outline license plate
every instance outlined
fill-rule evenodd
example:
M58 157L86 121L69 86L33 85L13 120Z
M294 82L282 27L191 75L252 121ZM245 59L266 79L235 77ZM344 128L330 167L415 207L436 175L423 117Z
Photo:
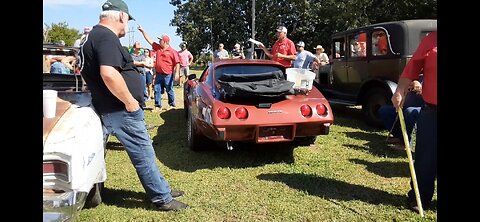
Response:
M292 140L293 128L292 126L268 126L266 127L259 127L257 142L264 142L271 141L269 142L278 141Z

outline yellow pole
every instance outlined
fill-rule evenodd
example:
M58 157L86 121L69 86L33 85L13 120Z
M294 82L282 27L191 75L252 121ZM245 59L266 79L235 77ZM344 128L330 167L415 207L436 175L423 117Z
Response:
M402 108L398 108L397 110L400 121L401 128L404 142L407 155L409 162L409 166L413 184L417 204L421 217L424 217L423 207L422 206L419 192L418 187L413 161L410 148L410 144L408 140L408 136L407 136L405 123Z

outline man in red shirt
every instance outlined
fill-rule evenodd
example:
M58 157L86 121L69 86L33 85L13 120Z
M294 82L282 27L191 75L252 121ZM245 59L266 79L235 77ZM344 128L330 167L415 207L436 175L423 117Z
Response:
M423 39L401 74L397 88L391 100L396 109L403 107L404 96L409 85L412 80L418 79L423 70L423 80L422 94L425 104L422 108L418 118L417 125L415 157L414 166L421 200L423 208L428 208L431 202L434 192L436 173L437 175L437 31L430 33ZM412 181L411 184L412 189L408 192L409 208L418 212Z
M292 61L296 60L296 51L295 44L291 40L287 38L287 29L283 26L279 26L276 31L277 31L277 35L278 39L274 44L271 53L261 42L259 45L260 48L262 48L266 55L274 61L276 61L288 68L292 66Z
M178 81L179 79L180 59L178 53L178 52L169 45L170 40L169 36L165 34L157 38L159 39L159 43L154 42L149 36L143 29L139 24L138 29L143 35L145 39L152 47L156 54L155 72L156 72L154 83L154 93L155 107L152 112L159 112L162 108L161 100L161 96L164 92L165 89L168 95L168 99L169 109L176 107L175 106L175 95L173 90L173 86L174 80ZM175 71L174 78L171 77Z

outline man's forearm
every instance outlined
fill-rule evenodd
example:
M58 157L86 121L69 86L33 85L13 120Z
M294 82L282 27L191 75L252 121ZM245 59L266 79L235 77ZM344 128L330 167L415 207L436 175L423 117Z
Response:
M270 58L272 58L272 54L269 52L270 51L265 48L262 48L265 54L266 55Z
M396 91L397 92L402 93L400 94L404 95L410 84L412 80L409 80L411 79L401 77L399 80L398 85Z
M150 38L148 34L144 31L141 31L142 34L145 40L151 45L153 45L154 42L153 39Z
M179 76L180 72L180 65L178 62L175 66L175 75Z
M296 55L284 55L283 57L284 59L295 60L296 59Z
M138 103L138 101L133 97L129 91L127 86L123 78L119 72L114 68L110 66L106 66L102 65L100 69L101 76L104 82L111 93L126 105L127 105L134 102Z

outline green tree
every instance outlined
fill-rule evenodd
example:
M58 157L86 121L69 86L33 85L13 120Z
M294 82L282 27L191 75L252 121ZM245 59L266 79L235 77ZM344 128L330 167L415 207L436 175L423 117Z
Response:
M311 50L318 44L323 45L328 53L330 46L330 37L333 33L370 24L390 21L412 19L437 19L437 0L352 0L348 1L330 0L256 0L255 38L270 48L276 40L275 27L279 25L285 25L288 30L288 37L295 42L300 41L305 41L307 50ZM203 49L215 49L219 42L224 43L226 49L231 49L236 42L249 48L248 40L251 36L251 27L252 16L251 12L252 0L171 0L169 3L177 7L170 25L177 26L176 33L189 43L189 49L198 56Z
M73 28L69 28L67 23L65 22L61 22L59 23L52 23L51 26L46 25L45 24L43 34L44 32L44 41L46 42L57 43L63 40L64 41L66 46L73 46L75 40L81 37L81 33L80 31Z

